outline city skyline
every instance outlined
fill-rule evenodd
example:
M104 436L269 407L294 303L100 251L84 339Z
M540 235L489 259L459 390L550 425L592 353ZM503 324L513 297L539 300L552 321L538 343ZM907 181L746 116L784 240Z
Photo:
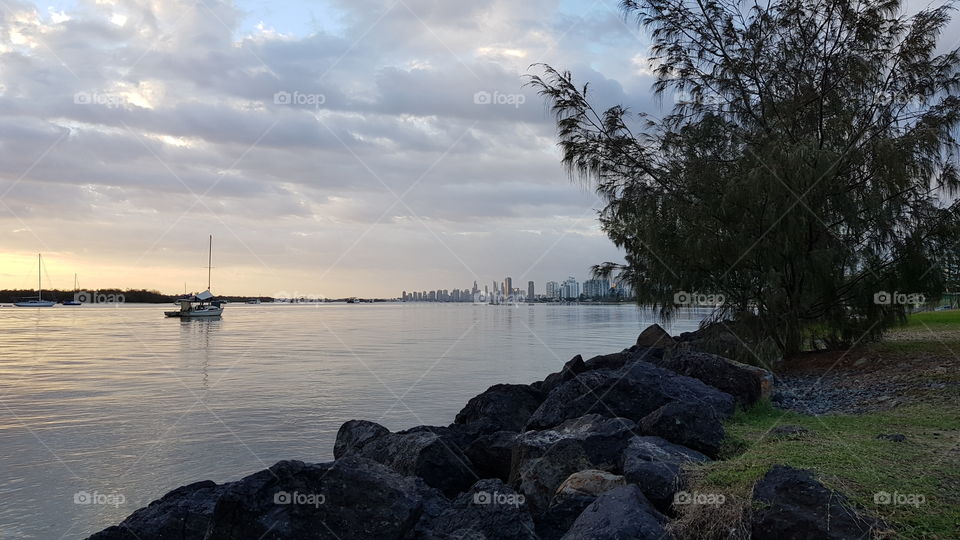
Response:
M613 283L609 279L592 277L580 282L573 276L568 276L563 282L545 281L542 289L537 289L535 280L528 280L525 287L514 287L512 277L507 276L498 283L495 279L482 287L476 280L470 288L441 288L417 290L402 290L398 297L401 301L422 302L465 302L484 301L505 302L546 299L570 300L584 298L628 297L633 294L628 284L622 283Z

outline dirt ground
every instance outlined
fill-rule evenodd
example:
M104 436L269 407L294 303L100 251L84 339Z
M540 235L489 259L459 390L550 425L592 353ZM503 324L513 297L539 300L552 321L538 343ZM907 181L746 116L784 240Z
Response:
M882 343L865 345L846 351L817 352L800 355L785 361L778 373L773 400L776 405L810 414L847 413L860 413L887 409L906 404L928 401L955 401L960 408L960 329L934 330L927 328L910 328L890 332Z

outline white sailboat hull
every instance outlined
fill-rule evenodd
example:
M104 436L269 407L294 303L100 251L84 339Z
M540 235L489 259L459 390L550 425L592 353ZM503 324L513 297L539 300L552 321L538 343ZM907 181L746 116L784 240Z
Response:
M223 312L223 308L219 308L209 307L210 308L205 308L186 311L171 311L165 312L165 316L169 317L184 318L204 318L217 317L221 316Z

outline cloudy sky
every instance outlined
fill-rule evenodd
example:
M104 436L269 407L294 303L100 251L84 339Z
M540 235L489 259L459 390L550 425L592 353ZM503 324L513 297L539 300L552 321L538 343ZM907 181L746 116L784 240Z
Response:
M650 96L646 38L620 17L616 0L333 0L266 2L250 0L84 0L35 2L0 0L0 288L34 287L37 252L44 252L49 285L69 289L77 272L82 289L112 286L155 288L171 292L204 288L207 234L214 234L214 292L237 294L398 295L401 290L466 287L511 275L516 283L535 280L539 292L547 279L586 278L590 264L621 257L596 226L597 197L564 177L545 103L523 84L531 64L542 62L573 71L580 82L590 81L600 104L622 103L659 115L662 107Z

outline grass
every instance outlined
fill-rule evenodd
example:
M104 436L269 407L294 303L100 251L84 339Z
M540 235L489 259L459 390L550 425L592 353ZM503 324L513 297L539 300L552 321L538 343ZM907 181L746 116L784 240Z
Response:
M727 424L722 460L688 468L689 492L725 494L727 502L720 506L688 505L678 509L680 513L674 532L681 538L748 538L752 487L775 463L813 470L823 484L848 496L861 512L880 518L891 529L890 536L901 538L960 538L960 411L957 388L960 378L956 365L960 347L960 310L912 314L905 326L895 330L886 341L863 348L878 362L881 377L946 383L897 408L860 415L809 416L777 409L765 401L746 411L739 411ZM880 505L873 498L879 492L923 495L922 505ZM805 434L789 437L771 436L770 429L786 424L797 425L809 430ZM905 435L907 440L899 443L875 438L880 433ZM847 375L858 378L860 372L852 371Z
M814 470L822 483L845 494L864 512L880 518L895 531L897 536L907 538L957 538L960 533L960 420L955 406L948 404L911 406L880 413L852 416L844 415L808 416L776 409L768 403L761 403L746 412L739 412L727 425L726 459L690 469L691 490L702 493L723 493L740 514L748 507L753 484L763 476L772 465L779 464ZM880 492L923 495L925 502L919 506L875 504L874 495ZM809 431L799 436L777 437L769 433L772 428L788 424L802 426ZM899 443L875 438L881 433L906 435L907 441ZM720 516L693 516L696 522L715 521ZM730 516L724 516L725 524L730 528ZM705 536L700 529L696 536ZM730 511L717 508L715 512Z
M905 326L909 328L917 327L921 328L942 329L955 329L960 328L960 308L955 310L935 311L921 312L910 315Z

